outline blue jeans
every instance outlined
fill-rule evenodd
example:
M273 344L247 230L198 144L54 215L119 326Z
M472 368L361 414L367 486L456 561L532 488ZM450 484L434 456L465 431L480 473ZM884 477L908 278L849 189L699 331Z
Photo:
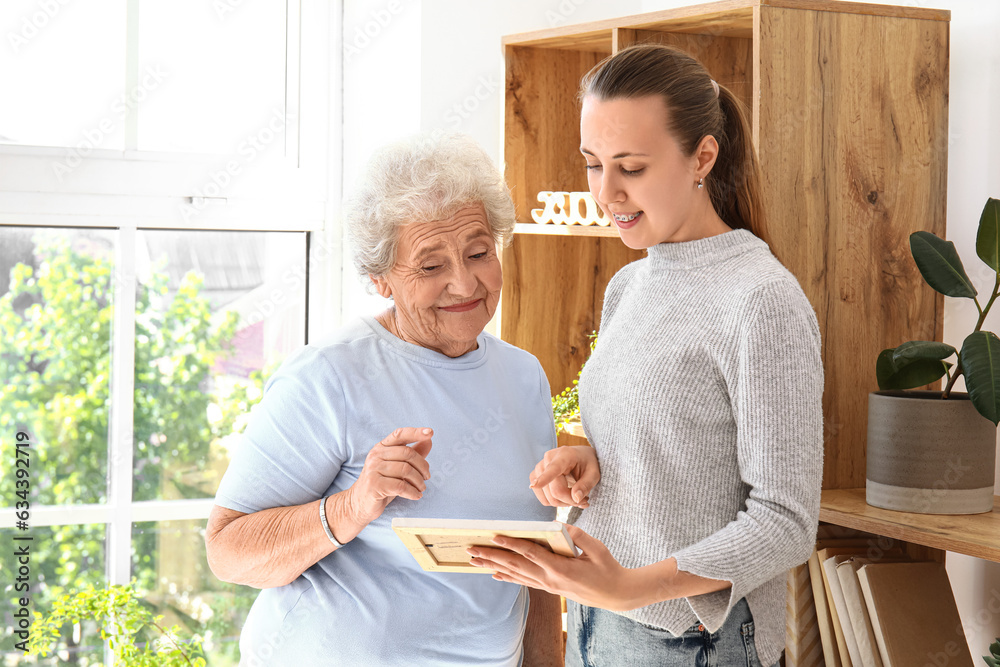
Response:
M567 600L568 629L565 666L570 667L761 667L755 645L753 619L745 599L741 599L732 608L723 626L713 634L697 624L677 637L670 632L640 623L608 611L589 607Z

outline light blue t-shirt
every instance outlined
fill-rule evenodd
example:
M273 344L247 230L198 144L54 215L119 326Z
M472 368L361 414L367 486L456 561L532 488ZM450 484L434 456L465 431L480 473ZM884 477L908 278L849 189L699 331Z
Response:
M547 379L535 357L484 332L478 336L478 348L456 359L403 341L387 331L372 317L346 327L331 342L306 348L289 359L270 380L217 492L216 504L243 513L307 503L349 488L358 478L370 449L398 427L433 427L433 447L427 458L432 473L422 500L393 499L382 515L345 546L326 557L289 585L263 590L253 605L241 635L242 666L380 666L518 666L528 606L528 590L520 586L496 581L486 574L431 573L423 571L389 526L393 517L554 520L554 509L542 506L528 487L530 471L556 441Z

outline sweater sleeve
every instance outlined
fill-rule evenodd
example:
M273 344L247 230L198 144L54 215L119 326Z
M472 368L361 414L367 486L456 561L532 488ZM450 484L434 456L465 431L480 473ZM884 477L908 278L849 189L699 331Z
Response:
M340 380L329 363L313 349L306 348L285 363L267 383L262 400L251 412L246 431L242 436L216 494L215 504L244 513L253 513L265 509L298 505L318 499L327 492L348 456L346 447L344 398Z
M791 278L768 283L750 295L741 319L731 405L737 428L737 453L740 476L750 491L743 510L724 528L674 554L679 570L732 583L731 589L687 598L692 610L712 632L721 627L730 608L752 590L808 559L814 544L818 518L822 472L823 429L822 408L823 376L819 331L814 312L798 285Z

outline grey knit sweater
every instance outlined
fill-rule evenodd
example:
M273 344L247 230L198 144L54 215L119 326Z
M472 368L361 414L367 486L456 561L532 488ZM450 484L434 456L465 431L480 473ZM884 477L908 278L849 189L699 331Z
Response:
M602 480L591 494L590 507L577 516L574 523L606 544L622 565L633 568L674 557L682 571L733 583L731 589L695 597L661 602L622 615L679 634L698 622L717 631L732 605L745 596L755 620L757 651L764 666L776 662L784 646L786 571L807 560L813 547L817 527L822 467L822 371L819 333L814 312L794 277L773 256L766 245L747 230L737 230L691 242L660 244L649 249L648 256L619 270L607 287L598 343L580 379L579 392L583 425L601 463Z

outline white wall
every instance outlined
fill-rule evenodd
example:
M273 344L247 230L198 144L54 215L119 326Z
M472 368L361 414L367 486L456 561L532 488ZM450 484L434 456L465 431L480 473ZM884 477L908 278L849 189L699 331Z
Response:
M404 7L356 58L345 59L344 94L344 154L345 192L349 192L359 168L376 144L416 131L440 128L470 132L493 156L499 156L503 65L500 44L501 35L693 4L671 0L401 0ZM979 215L988 195L1000 198L1000 38L1000 4L994 0L903 0L896 4L952 10L951 34L948 231L982 293L992 288L993 273L981 270L974 248ZM1000 630L1000 565L950 554L949 569L976 663ZM976 307L950 299L945 306L945 340L957 346L976 323ZM345 43L357 38L356 27L393 4L384 0L346 0ZM345 315L383 307L381 300L363 298L359 284L348 277L344 284L359 286L345 294ZM1000 312L988 317L987 328L1000 328Z
M376 147L420 131L420 102L425 82L421 75L421 44L424 37L421 28L421 14L424 3L419 0L345 0L343 22L344 62L343 87L343 196L349 198L364 164ZM344 320L361 313L373 314L385 307L382 298L368 295L354 269L349 246L344 244L342 315Z

